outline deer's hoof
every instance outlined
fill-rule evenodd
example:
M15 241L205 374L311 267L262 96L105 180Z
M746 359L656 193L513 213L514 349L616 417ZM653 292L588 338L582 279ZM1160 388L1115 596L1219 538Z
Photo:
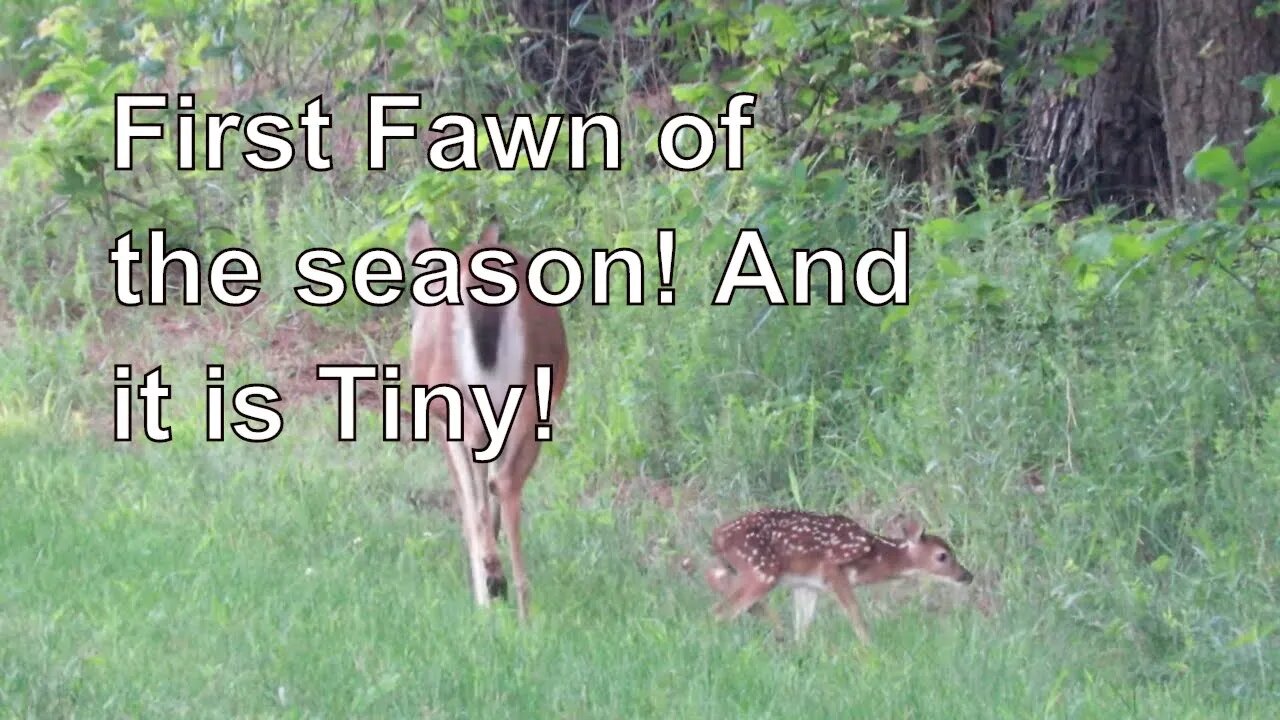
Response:
M488 592L491 598L506 600L508 592L508 585L505 577L498 575L496 576L489 576L486 581Z

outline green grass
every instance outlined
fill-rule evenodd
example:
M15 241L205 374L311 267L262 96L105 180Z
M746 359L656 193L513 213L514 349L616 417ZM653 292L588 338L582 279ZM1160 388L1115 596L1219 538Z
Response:
M847 197L818 209L813 198L764 200L748 187L703 193L702 179L620 172L590 179L578 195L548 173L486 193L489 177L449 176L459 189L437 208L446 219L496 203L519 247L639 245L652 255L653 228L698 209L677 256L678 307L567 307L574 356L562 423L526 491L525 529L534 617L522 630L506 605L482 612L471 605L458 526L442 509L417 510L405 498L424 487L448 493L441 460L435 449L378 442L375 420L363 417L360 443L334 441L333 395L291 398L283 437L264 446L200 441L203 362L226 361L231 381L285 383L334 351L349 361L403 360L394 344L407 323L403 306L376 312L352 303L311 314L291 297L293 259L308 245L344 245L383 219L377 197L347 196L323 180L261 179L235 187L236 211L226 218L262 261L268 301L249 317L214 308L156 313L114 307L104 247L117 232L65 212L41 222L43 200L33 187L0 201L0 548L0 706L12 717L469 717L1268 718L1280 711L1280 329L1221 277L1200 284L1163 265L1092 303L1076 292L1045 232L998 207L991 236L972 248L913 246L913 281L947 261L996 280L1011 294L1002 305L982 305L958 283L912 303L911 314L883 332L884 308L810 306L772 310L749 296L727 308L708 305L736 227L761 219L770 245L864 248L907 217L898 191L850 169ZM704 557L709 529L736 512L772 502L848 512L878 525L899 510L920 513L978 576L970 591L915 583L863 591L875 645L863 649L829 598L805 643L774 644L762 622L712 623L710 592L678 568L683 556ZM174 442L111 444L111 363L165 364ZM676 488L675 510L645 495L660 483ZM1047 492L1028 493L1023 474L1040 466ZM270 341L293 326L311 328L295 345ZM450 240L478 229L440 225Z
M211 448L198 443L124 451L82 439L54 439L42 423L8 416L5 426L6 501L0 515L5 611L1 625L4 704L20 716L200 716L665 717L695 713L704 717L1013 717L1052 716L1222 717L1228 701L1204 690L1194 674L1139 682L1136 649L1122 637L1103 637L1059 608L1026 604L1026 596L1051 595L1054 580L1036 571L1036 553L1016 559L1010 608L993 619L961 606L942 615L915 606L875 606L876 648L860 650L842 617L827 611L806 646L775 646L759 623L717 628L709 620L704 592L662 567L647 569L636 561L648 539L644 527L665 528L671 521L650 508L620 519L599 503L581 508L549 484L531 486L530 557L534 559L536 615L525 633L507 608L484 614L469 606L456 533L444 517L418 517L399 497L413 481L442 481L427 453L402 454L372 442L343 447L323 441L328 427L317 419L270 446Z

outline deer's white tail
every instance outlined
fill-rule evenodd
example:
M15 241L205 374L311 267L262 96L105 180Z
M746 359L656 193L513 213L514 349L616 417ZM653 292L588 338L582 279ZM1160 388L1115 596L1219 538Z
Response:
M464 289L475 282L465 267L462 272L464 279L463 303L453 325L454 356L457 360L459 381L463 385L457 388L465 398L472 398L473 388L484 387L495 413L501 414L509 388L523 384L526 352L526 335L518 299L504 305L487 305L476 300Z

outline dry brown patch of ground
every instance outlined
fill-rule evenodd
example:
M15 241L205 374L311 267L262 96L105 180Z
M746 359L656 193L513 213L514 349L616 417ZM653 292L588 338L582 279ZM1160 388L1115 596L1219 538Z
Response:
M0 143L22 136L34 134L51 112L61 103L62 99L58 93L52 92L37 93L25 106L11 108L8 114L8 122L0 124Z
M315 312L301 309L281 313L262 292L251 304L238 308L179 305L122 307L111 301L101 304L101 332L88 336L84 353L85 371L103 379L102 406L88 411L109 437L112 424L111 365L130 364L135 379L158 365L200 365L218 359L230 368L249 364L262 373L255 381L271 385L281 394L281 409L317 402L329 402L336 397L336 383L316 377L316 365L393 363L391 349L407 326L391 317L375 317L349 327L322 323ZM372 383L357 393L357 402L363 409L380 409L380 392Z

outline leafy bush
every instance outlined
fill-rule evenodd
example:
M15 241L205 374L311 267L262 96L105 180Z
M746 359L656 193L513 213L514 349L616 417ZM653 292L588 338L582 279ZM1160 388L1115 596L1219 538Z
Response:
M1226 146L1210 146L1197 153L1185 169L1185 176L1198 182L1212 183L1220 189L1213 216L1206 219L1143 219L1120 224L1111 223L1097 216L1079 224L1084 231L1072 240L1070 267L1083 290L1099 290L1105 275L1114 282L1102 289L1113 292L1116 285L1149 272L1151 260L1165 256L1196 278L1210 272L1222 272L1246 289L1265 313L1280 312L1280 76L1270 76L1262 86L1263 107L1271 114L1241 151L1242 161L1237 161Z

